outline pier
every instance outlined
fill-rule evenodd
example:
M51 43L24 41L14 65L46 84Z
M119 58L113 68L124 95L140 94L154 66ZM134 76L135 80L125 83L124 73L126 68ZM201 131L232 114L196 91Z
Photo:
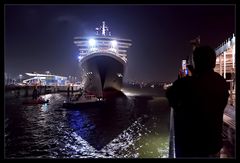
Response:
M30 97L32 96L33 90L35 86L5 86L5 98L11 98L26 97ZM37 86L37 88L39 95L42 95L55 93L66 92L68 91L68 87L70 88L69 91L69 93L76 92L78 92L80 88L79 86Z

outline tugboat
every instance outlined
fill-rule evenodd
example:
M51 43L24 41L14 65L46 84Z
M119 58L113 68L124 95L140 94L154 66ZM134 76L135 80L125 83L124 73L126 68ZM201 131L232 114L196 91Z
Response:
M79 107L83 108L96 106L102 106L105 102L106 101L102 98L99 98L94 95L88 94L78 94L68 98L68 101L64 101L63 106L65 108L74 108Z

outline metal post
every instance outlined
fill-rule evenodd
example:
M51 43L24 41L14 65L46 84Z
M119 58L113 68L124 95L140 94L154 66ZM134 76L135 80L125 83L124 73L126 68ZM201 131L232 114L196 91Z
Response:
M230 84L230 104L233 105L233 81L231 79Z
M224 50L224 77L226 80L226 52Z
M220 65L219 74L222 75L222 55L219 55L219 61Z
M28 90L30 87L29 86L25 86L25 97L29 96L28 95Z
M7 81L8 77L7 79L7 73L5 71L5 76L4 85L7 85Z
M20 81L19 81L21 84L22 80L22 74L19 74L19 77Z
M170 128L169 143L169 158L176 158L175 153L175 141L174 126L174 112L173 108L171 108L170 115Z
M235 45L233 45L232 50L232 65L235 70Z

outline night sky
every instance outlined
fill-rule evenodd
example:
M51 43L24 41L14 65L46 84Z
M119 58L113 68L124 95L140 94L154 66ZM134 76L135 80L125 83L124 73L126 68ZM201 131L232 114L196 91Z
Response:
M48 70L53 74L65 76L79 76L78 55L78 49L73 43L74 36L89 36L95 34L95 28L101 25L104 20L110 29L112 36L131 39L134 45L128 50L128 61L125 76L125 80L150 81L172 81L176 79L178 70L181 65L181 60L186 58L190 54L192 49L189 41L200 35L201 39L201 44L209 45L215 48L235 33L235 5L5 5L5 71L13 77L28 72L37 72L42 73Z

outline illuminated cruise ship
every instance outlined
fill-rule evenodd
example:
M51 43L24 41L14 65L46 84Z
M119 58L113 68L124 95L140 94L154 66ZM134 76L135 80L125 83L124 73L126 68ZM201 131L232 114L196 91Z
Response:
M81 78L82 78L81 82L84 89L86 91L101 97L104 91L109 89L114 90L120 90L122 86L122 82L125 69L127 61L127 49L132 45L131 40L112 37L110 32L104 21L103 21L101 26L98 28L96 28L96 35L89 37L74 37L74 43L79 49L79 56L78 56L81 73Z

